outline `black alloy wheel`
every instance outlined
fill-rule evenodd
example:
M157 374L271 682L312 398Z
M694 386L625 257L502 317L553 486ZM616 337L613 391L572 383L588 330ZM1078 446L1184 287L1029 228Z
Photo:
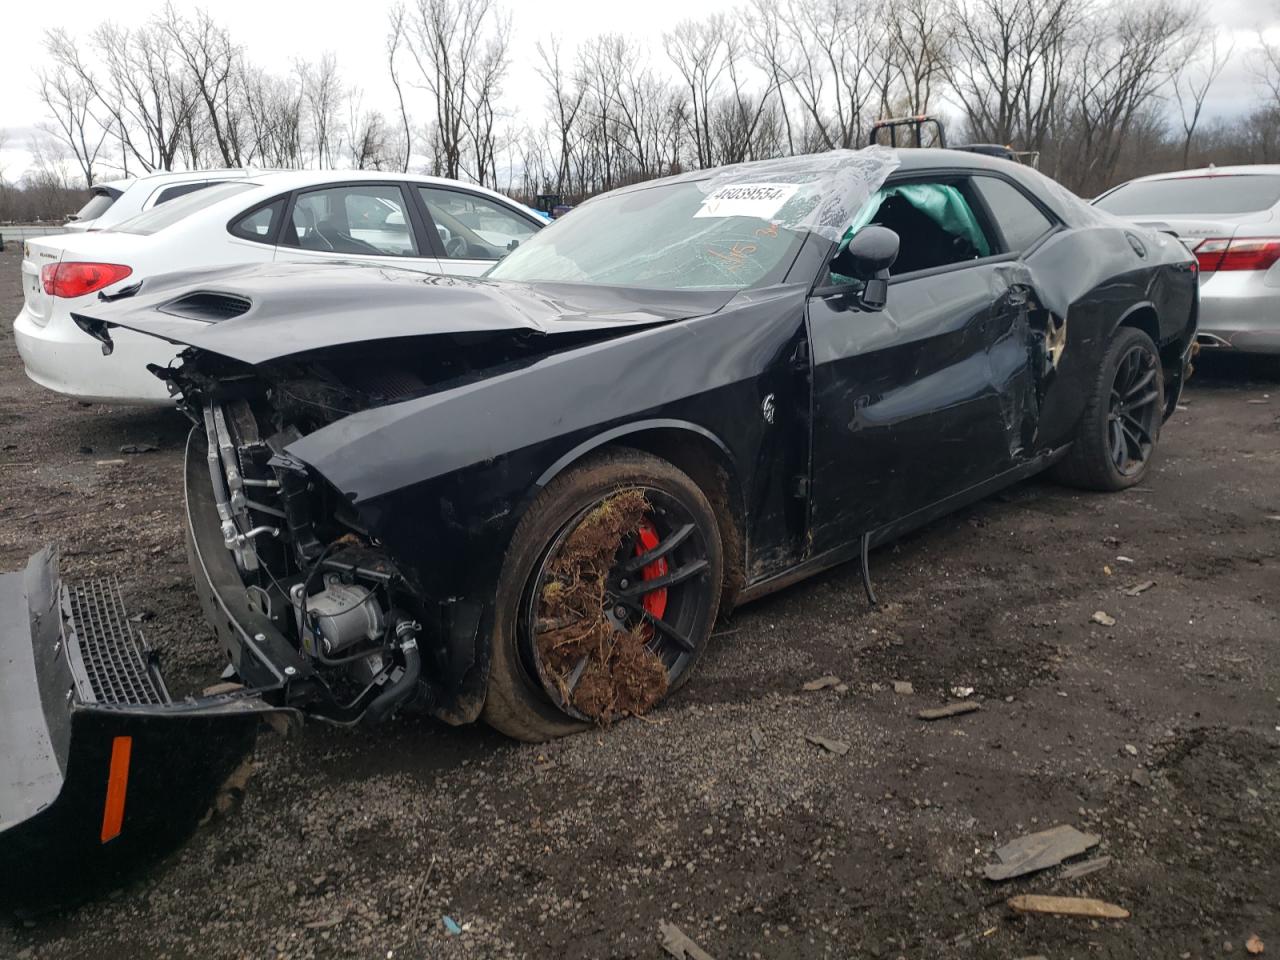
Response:
M1070 485L1092 490L1117 491L1139 484L1150 468L1164 418L1165 396L1163 369L1156 345L1144 330L1124 325L1114 332L1098 364L1071 447L1054 471L1057 478Z
M1139 343L1132 346L1125 352L1116 370L1111 391L1108 419L1108 444L1112 462L1121 476L1130 477L1142 471L1155 446L1154 432L1161 413L1163 397L1158 387L1159 360L1146 345Z
M660 659L666 669L668 687L675 687L697 651L696 640L708 628L707 613L714 609L718 586L711 581L707 542L690 512L680 501L660 490L637 486L652 510L620 543L606 578L601 614L617 633L637 631L645 638L645 647ZM561 685L538 650L537 636L556 626L538 618L538 606L567 541L583 520L618 493L610 493L587 506L566 524L543 557L526 590L519 637L520 658L530 676L561 711L579 720L593 720L573 706L573 693L589 660L581 655Z
M704 490L674 464L641 450L618 447L596 453L556 477L540 492L515 529L495 588L484 720L501 732L524 741L545 741L648 711L686 682L705 649L719 609L726 568L720 522Z

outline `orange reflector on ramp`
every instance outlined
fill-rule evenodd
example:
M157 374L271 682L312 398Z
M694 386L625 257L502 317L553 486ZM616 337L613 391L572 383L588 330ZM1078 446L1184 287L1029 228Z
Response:
M101 842L105 844L119 835L122 828L128 780L132 741L130 736L114 737L112 748L101 832Z

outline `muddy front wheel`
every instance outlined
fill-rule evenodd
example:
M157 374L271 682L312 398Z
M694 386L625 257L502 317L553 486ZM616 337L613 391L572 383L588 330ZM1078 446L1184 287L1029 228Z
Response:
M685 474L667 462L638 450L620 449L598 456L556 478L539 496L517 528L503 566L495 607L492 664L483 718L495 728L519 740L542 741L645 712L683 683L704 649L716 617L723 578L723 551L716 517L703 491Z

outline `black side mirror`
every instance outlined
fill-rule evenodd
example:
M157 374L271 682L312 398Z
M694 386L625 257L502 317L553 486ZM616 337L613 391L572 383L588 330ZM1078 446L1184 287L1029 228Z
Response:
M859 230L851 239L848 245L833 258L830 269L839 274L854 277L864 282L864 287L859 296L859 302L865 308L871 310L882 310L887 302L889 270L898 256L900 240L896 232L885 227L869 225Z

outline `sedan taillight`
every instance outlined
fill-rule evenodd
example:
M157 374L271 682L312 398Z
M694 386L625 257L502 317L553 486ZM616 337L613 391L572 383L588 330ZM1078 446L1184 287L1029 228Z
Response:
M62 262L43 266L41 270L41 279L45 292L53 297L76 298L100 290L131 275L131 267L118 264L82 262Z
M1252 271L1267 270L1280 259L1280 238L1247 238L1227 239L1215 238L1201 241L1194 249L1202 274L1217 271Z

